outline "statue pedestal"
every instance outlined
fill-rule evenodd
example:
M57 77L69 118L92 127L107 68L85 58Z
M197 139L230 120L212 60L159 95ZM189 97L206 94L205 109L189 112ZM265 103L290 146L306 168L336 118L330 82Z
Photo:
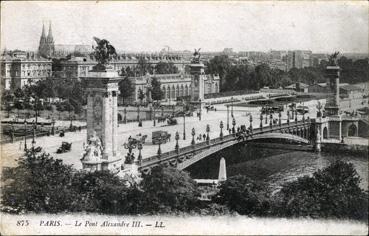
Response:
M101 141L101 170L109 170L117 174L120 171L122 162L122 157L118 152L118 114L117 99L119 88L118 83L122 78L119 76L117 71L114 71L110 65L104 66L100 65L95 67L92 71L89 71L88 75L82 79L86 82L87 102L87 142L92 135L96 135ZM98 168L89 168L93 170Z

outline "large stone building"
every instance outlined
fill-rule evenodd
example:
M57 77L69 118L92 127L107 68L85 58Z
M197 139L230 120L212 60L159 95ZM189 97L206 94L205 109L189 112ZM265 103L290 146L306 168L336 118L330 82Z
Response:
M163 74L149 75L138 77L131 77L130 79L134 88L134 92L128 100L130 102L138 102L139 98L140 90L146 92L152 78L157 78L161 85L161 89L163 92L163 97L162 101L175 101L179 98L191 96L192 86L192 75L187 73L179 73L177 74ZM220 80L219 76L208 75L204 75L204 80L203 84L204 90L204 94L219 93ZM146 96L142 102L146 102Z
M298 69L312 66L312 51L306 50L297 50L293 51L288 51L286 58L287 66L287 71L288 71L293 68L298 68Z
M18 88L22 88L26 85L51 76L52 74L52 61L41 57L33 52L28 52L17 50L9 52L4 52L1 57L0 61L1 75L1 83L2 89L9 90Z
M177 67L179 71L184 71L186 66L190 62L186 59L185 59L178 55L171 55L149 54L119 54L110 61L110 65L112 65L114 70L118 71L125 70L128 68L132 71L134 71L136 67L137 69L140 58L145 59L146 63L150 66L154 67L157 63L162 62L173 63L173 65ZM79 79L82 77L86 76L89 70L92 70L92 67L98 63L96 61L92 55L84 57L73 57L68 60L64 60L60 62L60 70L55 72L55 76L56 75L62 78L70 78Z

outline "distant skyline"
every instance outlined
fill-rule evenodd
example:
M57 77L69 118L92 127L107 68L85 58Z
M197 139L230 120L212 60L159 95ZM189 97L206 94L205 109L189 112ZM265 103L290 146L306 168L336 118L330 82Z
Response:
M42 23L45 22L46 33L48 29L48 22L52 20L53 35L56 44L93 44L92 37L106 38L120 51L159 51L167 45L174 50L191 50L199 47L203 51L221 51L225 48L231 48L235 51L303 50L311 50L316 53L338 51L345 53L368 53L368 1L353 2L315 2L306 1L298 2L194 2L142 2L19 2L12 2L1 2L1 48L28 50L37 50L42 28Z

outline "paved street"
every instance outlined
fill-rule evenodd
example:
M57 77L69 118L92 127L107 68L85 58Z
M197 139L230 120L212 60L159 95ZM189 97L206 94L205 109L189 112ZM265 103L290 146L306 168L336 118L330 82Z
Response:
M227 134L226 128L227 126L227 113L225 104L222 104L213 106L218 110L206 112L203 108L201 121L200 122L195 113L193 117L186 117L186 140L183 140L183 117L177 118L178 124L173 126L168 126L167 123L157 123L156 127L153 126L153 121L143 121L143 126L139 128L137 122L126 124L119 124L118 131L119 135L118 139L119 147L119 151L123 157L127 152L122 143L126 142L129 136L135 137L137 134L148 135L142 150L142 157L146 158L157 154L158 145L151 145L151 135L153 131L161 130L169 132L171 136L170 142L161 145L161 149L163 153L169 151L174 150L175 144L175 132L178 131L180 135L179 146L182 147L190 145L192 138L191 131L194 127L196 131L196 136L199 134L206 134L206 125L210 124L210 138L215 137L219 137L220 131L219 123L222 120L224 124L223 133ZM82 168L80 160L83 149L83 144L86 143L86 129L79 132L67 132L64 137L54 136L48 136L40 137L36 139L36 146L42 146L45 152L49 153L56 158L61 159L67 164L71 164L77 169ZM253 115L253 127L256 128L260 126L260 107L255 107L251 108L247 107L234 107L234 115L236 122L236 127L246 123L249 127L249 114ZM17 141L19 142L5 144L1 146L2 150L2 161L4 166L14 166L16 158L22 157L23 153L24 141ZM56 154L57 148L61 145L62 141L71 142L72 146L71 152L60 154ZM304 102L304 106L309 106L309 113L306 117L314 118L316 115L316 105L317 101ZM286 112L282 112L283 123L286 123ZM136 158L138 155L138 151L136 148L134 151ZM232 125L231 114L229 122L231 129ZM29 138L27 145L31 146L31 141ZM276 113L273 118L279 118ZM302 118L299 114L299 120Z

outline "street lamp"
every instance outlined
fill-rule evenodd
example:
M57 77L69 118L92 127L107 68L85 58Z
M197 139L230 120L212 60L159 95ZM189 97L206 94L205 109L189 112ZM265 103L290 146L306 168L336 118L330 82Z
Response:
M141 151L143 147L142 143L140 141L137 146L137 147L139 151L138 160L138 164L141 165L142 161L142 156Z
M134 160L134 153L133 155L132 150L136 148L138 143L133 141L133 139L129 138L128 141L128 143L124 143L123 145L125 149L128 149L128 151L125 161L126 164L132 164Z
M233 124L232 133L235 134L235 129L236 121L234 117L233 116L232 126Z
M199 115L199 119L201 122L202 110L201 99L199 99L200 107L199 111L200 109Z
M156 119L155 106L155 102L152 108L153 110L153 126L156 126L156 121L155 117Z
M206 139L208 145L210 142L210 138L209 134L210 130L210 126L211 125L207 124L206 129L207 134Z
M279 127L281 127L281 119L282 115L280 110L278 115L279 119L278 122L279 120Z
M179 151L179 146L178 142L179 138L179 135L178 130L175 134L175 138L176 142L175 149L178 154Z
M195 128L192 128L192 133L191 131L192 138L191 145L195 145L195 141L194 137L196 133L195 132Z
M32 142L32 146L33 148L36 143L35 138L36 135L35 131L36 133L36 128L35 121L33 121L33 133Z
M185 118L186 114L184 112L183 114L183 140L186 140L186 136L185 125Z
M223 130L222 132L223 126L223 121L220 121L220 138L223 139Z
M54 116L52 119L52 130L51 131L52 135L55 135L55 121L56 123Z
M231 97L231 117L234 117L233 108L233 97Z
M262 132L263 129L263 115L261 112L260 117L260 128Z
M296 124L298 120L297 117L297 110L295 108L295 120Z
M26 140L27 132L27 122L25 118L24 123L24 129L25 127L24 136L24 151L27 151L27 138Z
M227 106L227 130L229 130L229 107L227 104L226 108Z
M126 117L127 111L125 107L124 110L124 114L123 123L126 124L127 122L127 118Z
M270 115L269 121L270 129L272 129L273 116L271 112Z
M251 134L253 129L253 128L252 124L253 120L252 114L250 114L250 119L249 117L250 121L250 128L249 126L250 129Z
M289 126L290 122L290 113L288 109L287 111L287 123Z

